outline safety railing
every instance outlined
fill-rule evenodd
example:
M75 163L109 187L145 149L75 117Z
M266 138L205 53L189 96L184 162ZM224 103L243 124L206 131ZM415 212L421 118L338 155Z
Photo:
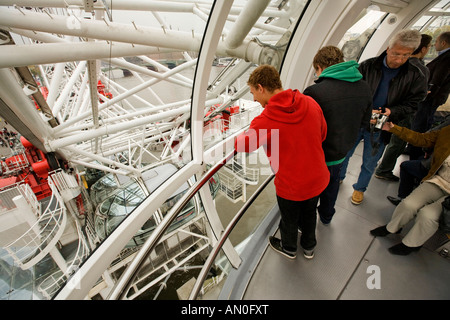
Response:
M258 104L249 104L251 105L247 105L245 110L235 114L231 115L229 119L229 130L226 134L231 134L244 127L248 126L255 117L261 113L262 107Z
M8 211L16 209L17 207L13 200L17 196L22 195L26 201L30 204L30 207L35 209L36 216L40 215L40 204L29 185L23 182L20 182L13 185L0 189L0 214Z
M221 161L212 166L209 171L188 190L180 200L169 212L165 217L160 225L155 229L150 237L145 242L133 261L132 261L109 294L108 299L114 300L124 298L137 275L140 268L143 264L148 256L156 246L166 231L181 211L194 196L213 176L220 169L231 159L235 156L236 152L234 149Z
M87 242L83 236L80 223L76 220L75 220L77 235L78 233L78 244L77 249L72 259L68 264L67 271L59 270L47 277L44 281L39 284L38 289L47 299L51 299L51 298L62 286L66 284L67 280L71 275L85 259L88 255L90 251Z
M241 164L235 161L230 162L232 163L227 164L226 168L227 167L237 176L244 180L245 180L246 183L255 185L258 183L259 179L260 172L259 168L255 168L245 167Z
M68 174L61 169L56 170L50 174L50 176L54 184L57 188L60 193L63 191L70 189L78 189L79 186L76 180L75 176L71 175Z
M3 175L7 176L11 176L29 166L28 158L26 156L24 152L22 152L12 156L4 161L0 161L0 164Z
M242 199L243 189L242 184L243 182L237 178L235 174L232 172L219 172L220 181L221 181L220 185L220 189L225 196L232 202L236 202Z
M55 245L59 240L65 228L66 222L66 210L62 200L58 196L55 188L49 180L49 184L52 189L52 195L44 212L38 217L33 225L31 225L28 231L4 248L8 253L19 266L24 270L30 268L42 259Z

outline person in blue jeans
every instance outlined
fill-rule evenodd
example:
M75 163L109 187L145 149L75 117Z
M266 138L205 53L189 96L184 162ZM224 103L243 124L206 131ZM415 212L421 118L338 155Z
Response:
M409 119L415 112L419 103L424 99L427 93L427 82L425 77L418 67L408 62L409 58L420 44L422 36L418 30L402 30L391 38L387 49L379 56L363 61L358 68L364 79L369 85L373 94L373 109L372 114L384 115L388 117L390 121L396 124L401 124ZM357 139L353 147L348 153L343 163L339 180L344 180L349 160L360 141L364 139L363 161L357 182L353 185L354 191L351 198L351 202L356 205L362 203L364 195L378 162L391 138L391 133L374 129L375 118L371 123L371 129L361 128Z
M381 131L371 131L361 127L356 142L352 149L348 153L340 171L340 181L344 181L348 165L350 159L361 140L363 140L363 150L361 170L357 182L353 185L353 189L362 193L366 191L373 174L377 165L378 160L380 159L384 151L385 146L384 141L380 139ZM353 204L360 204L363 200L352 196L351 200Z

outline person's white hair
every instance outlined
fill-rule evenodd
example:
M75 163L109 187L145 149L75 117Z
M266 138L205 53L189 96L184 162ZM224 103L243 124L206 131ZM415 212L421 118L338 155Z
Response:
M390 39L389 43L389 47L392 48L395 44L416 50L419 46L421 42L421 33L417 30L402 30L399 32Z

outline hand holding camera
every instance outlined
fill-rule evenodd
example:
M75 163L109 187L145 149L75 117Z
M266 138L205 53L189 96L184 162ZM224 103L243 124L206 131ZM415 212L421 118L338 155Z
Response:
M379 110L373 110L372 113L372 117L370 123L372 124L370 125L374 127L374 130L382 130L384 125L387 121L390 114L390 109L388 108L379 108Z
M391 122L386 121L383 125L382 130L389 131L394 127L394 124Z

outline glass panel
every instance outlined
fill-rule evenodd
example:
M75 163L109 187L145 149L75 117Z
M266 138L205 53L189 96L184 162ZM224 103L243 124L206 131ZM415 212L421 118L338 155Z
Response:
M419 19L414 23L413 28L418 30L423 33L427 34L433 37L432 45L429 50L427 54L424 58L424 62L427 63L434 59L438 54L434 46L434 44L439 34L450 31L450 19L449 15L450 11L450 1L444 0L437 3L434 7L430 9L430 13L436 13L436 15L428 15L424 16Z
M156 189L164 180L167 172L171 175L176 167L167 165L167 164L144 173L144 175L147 179L140 183L136 180L132 180L126 184L116 188L113 193L109 195L98 205L95 220L95 228L99 239L102 240L112 233L117 226L138 206L145 200L146 196ZM129 242L129 246L141 245L146 240L158 223L155 220L155 215L159 216L159 213L155 213L142 227L133 240ZM195 203L192 199L184 208L173 223L172 230L195 216L196 212ZM175 204L186 192L189 184L185 183L176 194L165 202L159 209L163 218ZM160 168L168 170L163 171L157 172ZM109 178L103 181L113 181L113 179Z
M260 106L252 101L246 83L249 75L256 65L268 62L280 67L288 43L308 0L271 1L256 21L247 21L250 16L240 13L260 5L262 1L235 0L222 33L212 66L204 111L205 136L203 141L190 141L190 114L194 75L207 22L214 0L186 1L146 1L137 5L131 1L108 7L108 1L89 1L82 4L57 7L1 6L1 10L19 13L22 21L32 16L36 24L27 31L3 25L11 35L8 44L19 51L27 43L28 54L23 55L30 74L28 81L34 82L40 99L29 96L33 105L52 128L50 136L38 137L48 143L55 152L46 156L61 171L51 171L48 189L69 199L51 201L30 196L30 203L43 200L36 208L67 213L70 234L58 241L59 248L68 259L68 272L63 272L48 255L34 267L39 273L40 279L30 279L33 295L39 299L51 299L83 261L151 194L169 177L191 160L191 142L201 144L205 150L244 128L261 112ZM186 263L198 270L213 242L201 199L197 196L186 205L149 258L136 287L143 288L168 271L178 271ZM246 156L236 160L210 181L209 187L221 221L225 226L262 180L261 168L268 168L267 160L254 163ZM116 281L135 253L157 226L185 189L170 196L133 237L105 272ZM257 210L244 217L240 235L232 238L232 244L239 245L253 232L268 210ZM91 290L87 298L104 298L100 289L110 284L104 282ZM160 173L145 175L151 171L161 169L165 165L172 166L161 179ZM242 29L233 30L235 25L242 22L252 27L243 34ZM37 152L36 147L20 145L21 150ZM35 52L48 48L49 55L40 55ZM176 283L171 290L185 283L174 278ZM234 41L237 47L230 50L228 41ZM13 294L6 293L5 299L13 298ZM214 27L215 21L210 21L210 27ZM14 261L12 256L3 259ZM15 73L18 80L23 76Z
M246 1L235 1L229 15L222 34L222 39L234 39L238 47L245 48L249 46L258 53L257 58L246 56L243 50L226 50L227 42L220 40L212 66L206 98L203 141L193 141L193 144L202 143L205 150L221 142L230 135L248 126L252 119L260 113L262 109L258 103L253 102L246 83L251 72L257 64L270 63L280 67L287 45L307 1L290 1L287 7L286 2L272 1L258 20L250 23L255 26L249 30L247 37L238 38L242 35L242 30L233 30L234 25L249 18L239 14L246 9L246 5L256 6L264 2ZM191 201L181 212L174 223L148 258L150 263L141 269L135 283L128 293L128 298L157 299L187 299L186 295L177 290L189 285L200 269L214 241L210 237L211 231L202 227L206 218L203 204L199 204L200 210L191 215L190 211L195 202ZM211 180L209 185L217 213L212 212L208 219L217 219L225 227L257 188L272 173L266 156L262 149L252 155L240 155L217 173ZM273 185L265 190L264 194L246 213L230 239L239 252L244 248L246 241L275 204L275 194ZM223 282L230 268L223 257L220 264L224 263L224 269L219 273L220 266L215 264L212 279L208 279L208 287L215 287ZM163 217L182 194L178 194L167 200L160 209ZM167 268L161 268L162 256L166 258ZM167 285L167 290L160 290L161 284ZM184 259L187 267L179 266Z
M369 6L368 8L363 10L355 23L345 34L343 38L337 46L343 51L345 60L347 61L352 60L358 61L367 43L386 15L387 13L380 11L377 6Z
M197 199L195 198L187 204L162 239L144 261L148 262L140 270L127 295L128 299L187 299L193 284L207 258L214 243L208 237L208 223L201 204L198 208L195 204ZM260 154L239 157L237 161L242 165L239 178L231 179L230 166L220 169L214 181L210 180L210 190L214 190L211 186L220 179L220 187L216 196L212 193L221 224L226 227L248 199L255 191L272 173L267 159L257 159L265 156L264 151L260 149ZM239 221L231 233L229 238L239 255L243 251L259 225L276 203L275 189L272 181L252 204ZM222 250L213 265L202 288L202 296L208 299L216 299L232 267ZM160 209L164 215L184 193L183 192L167 200ZM138 235L133 239L138 242ZM192 205L196 211L191 212Z
M120 186L120 183L116 176L112 174L108 174L97 180L91 187L90 190L90 197L92 202L95 207L104 200L115 190ZM126 176L127 180L130 179Z
M250 4L256 6L265 2L235 1L229 14L221 37L226 40L220 43L214 60L212 64L212 70L210 75L205 110L203 146L205 150L213 146L237 131L249 125L252 119L262 111L258 102L253 104L253 98L248 92L247 83L248 77L256 65L263 64L273 64L279 68L292 33L305 6L308 1L299 0L295 1L271 1L263 13L254 23L253 27L244 34L248 30L235 30L233 26L249 18L238 15ZM257 53L257 57L248 55L240 49L248 46ZM228 42L239 48L235 50L227 50Z
M439 11L445 9L448 11L449 3L449 1L447 0L442 0L440 1L434 5L434 7L429 10L431 11Z

